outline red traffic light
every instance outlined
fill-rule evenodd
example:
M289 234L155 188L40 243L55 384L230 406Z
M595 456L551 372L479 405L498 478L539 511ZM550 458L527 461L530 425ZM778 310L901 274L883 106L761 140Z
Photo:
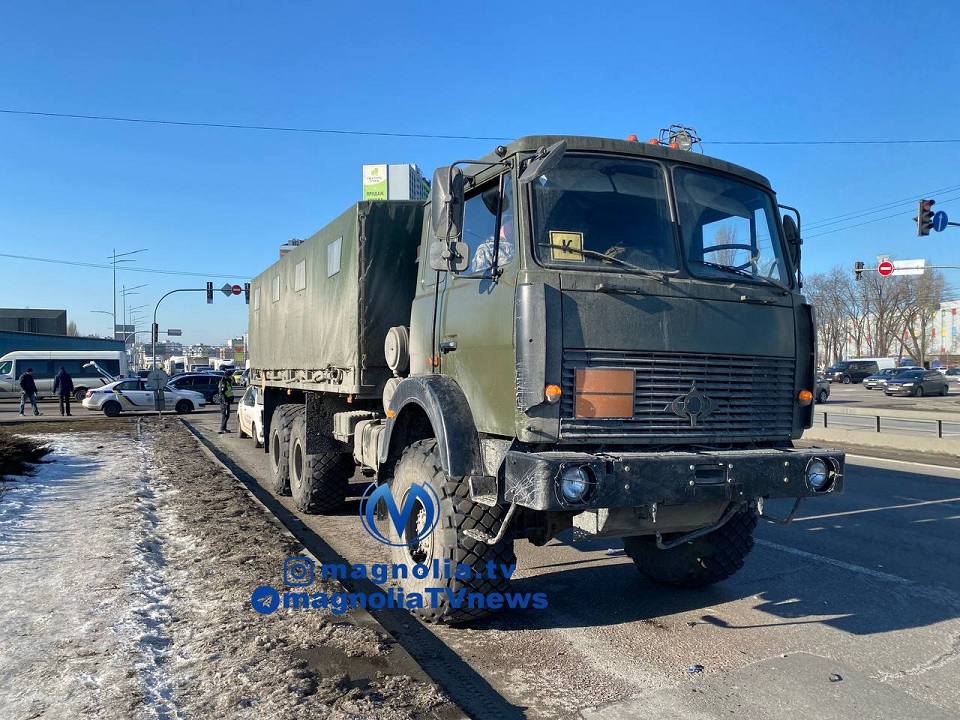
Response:
M241 294L242 291L243 293L243 288L239 285L233 285L231 289L233 295L237 295Z
M894 270L894 266L892 262L888 261L884 261L879 264L877 269L879 274L882 276L891 276Z

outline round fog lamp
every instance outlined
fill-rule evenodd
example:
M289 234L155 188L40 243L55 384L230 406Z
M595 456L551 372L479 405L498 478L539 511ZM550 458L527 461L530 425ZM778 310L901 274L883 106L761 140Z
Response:
M807 482L814 491L820 491L826 488L829 480L829 470L826 463L821 458L814 458L807 464L806 473Z
M561 491L565 500L571 503L578 503L583 502L589 490L592 479L589 468L585 466L572 466L564 469L561 474L560 483Z

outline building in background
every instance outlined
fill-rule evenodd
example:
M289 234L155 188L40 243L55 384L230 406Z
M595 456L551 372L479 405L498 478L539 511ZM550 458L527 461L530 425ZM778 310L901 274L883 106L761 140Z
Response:
M66 310L36 309L0 308L0 330L27 333L40 333L50 335L67 335L67 317Z
M116 340L75 336L68 336L64 334L49 334L0 330L0 357L9 352L31 350L67 351L72 350L80 351L91 350L124 350L124 342Z
M429 194L430 186L417 165L413 164L379 164L379 165L363 165L363 191L362 200L425 200Z
M305 241L295 238L288 241L283 245L281 245L279 249L279 253L280 257L282 257L296 247L303 243Z

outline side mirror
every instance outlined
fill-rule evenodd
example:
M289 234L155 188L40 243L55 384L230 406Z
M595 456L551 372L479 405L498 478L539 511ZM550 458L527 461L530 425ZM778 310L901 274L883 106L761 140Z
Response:
M783 227L786 241L792 245L798 245L802 243L797 225L792 216L786 215L783 218Z
M431 228L433 236L438 240L449 242L458 241L461 235L464 217L464 183L463 174L459 167L438 167L434 173L430 192L431 214Z
M545 147L539 148L536 154L523 171L518 180L522 184L526 184L535 180L544 175L555 167L564 156L566 149L566 141L564 140L553 144L549 148Z
M437 240L430 245L429 252L429 261L431 269L440 271L461 272L467 269L469 262L467 255L469 251L467 244L459 241L448 242L443 240Z
M800 235L799 220L799 213L793 208L786 206L780 205L781 209L789 210L797 214L797 220L795 221L792 215L783 215L782 222L784 237L787 243L787 250L792 267L799 273L801 252L802 239Z

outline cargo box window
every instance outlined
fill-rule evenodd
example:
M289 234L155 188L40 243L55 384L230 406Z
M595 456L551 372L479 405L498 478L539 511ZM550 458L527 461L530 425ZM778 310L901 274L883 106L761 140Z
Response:
M327 246L327 277L331 277L340 272L341 267L342 235Z
M261 301L261 290L260 286L256 286L254 293L254 310L259 310L261 304L260 299Z
M306 289L306 273L305 268L306 260L304 259L296 264L295 268L294 291L300 291Z
M280 276L275 276L272 281L273 295L273 301L277 303L280 299Z

